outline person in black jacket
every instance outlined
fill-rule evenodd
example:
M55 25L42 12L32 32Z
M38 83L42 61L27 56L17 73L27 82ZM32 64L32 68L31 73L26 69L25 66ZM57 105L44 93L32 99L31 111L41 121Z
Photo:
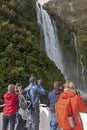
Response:
M57 130L58 127L58 123L56 118L55 109L55 105L58 100L60 95L63 91L61 82L59 81L55 81L54 84L54 89L50 92L48 94L47 106L50 108L51 115L50 122L50 130Z

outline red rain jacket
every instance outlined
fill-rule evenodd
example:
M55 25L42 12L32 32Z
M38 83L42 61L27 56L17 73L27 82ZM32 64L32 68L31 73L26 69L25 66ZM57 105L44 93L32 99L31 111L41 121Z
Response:
M18 95L17 94L13 94L9 92L8 91L5 95L4 93L4 99L5 105L3 110L3 114L6 116L11 116L17 113L18 111Z

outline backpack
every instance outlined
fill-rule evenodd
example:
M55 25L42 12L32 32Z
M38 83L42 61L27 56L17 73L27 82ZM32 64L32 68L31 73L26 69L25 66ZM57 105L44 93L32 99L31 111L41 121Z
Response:
M23 90L21 94L19 96L19 107L23 109L24 110L28 109L29 111L32 107L32 106L30 95L30 89L28 90Z
M70 129L74 127L75 125L72 114L71 100L71 98L67 99L64 99L60 97L56 104L56 109L55 107L56 111L56 114L58 121L59 126L64 129Z

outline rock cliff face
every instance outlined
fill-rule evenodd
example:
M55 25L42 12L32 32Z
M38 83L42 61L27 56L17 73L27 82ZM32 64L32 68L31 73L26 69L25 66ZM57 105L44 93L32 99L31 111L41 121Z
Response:
M62 47L63 57L64 62L65 66L65 69L69 75L73 75L71 79L75 81L78 86L83 89L84 87L84 90L87 90L86 86L87 82L87 46L87 0L61 0L53 0L49 2L47 3L49 4L45 4L44 7L45 8L47 9L49 14L57 21L58 33L59 40ZM76 77L77 79L79 81L76 81ZM77 75L79 76L76 76Z

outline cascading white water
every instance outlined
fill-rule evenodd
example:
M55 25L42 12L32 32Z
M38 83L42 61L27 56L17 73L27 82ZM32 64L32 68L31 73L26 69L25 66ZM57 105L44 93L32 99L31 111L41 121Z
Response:
M79 62L80 64L79 59L79 53L78 46L77 37L75 33L73 31L73 36L74 44L76 52L77 60L77 70L76 68L77 72L76 75L77 73L77 85L80 86L80 81L79 74L80 76L79 69Z
M81 77L83 89L86 90L85 78L84 74L85 70L84 72L84 66L82 61L83 55L81 55L80 58L81 70Z
M41 32L42 36L44 41L45 46L44 49L49 58L53 61L54 61L54 62L58 68L59 69L60 69L64 76L65 80L70 80L74 82L76 84L77 88L82 90L83 92L83 87L85 91L85 82L84 71L84 67L81 59L80 56L78 45L77 38L74 32L72 33L73 35L73 43L74 43L72 47L74 47L76 52L75 62L73 59L72 61L72 54L70 55L69 53L69 56L63 52L59 43L58 36L58 30L56 26L56 21L55 21L52 19L50 17L47 12L47 11L42 8L42 4L41 6L37 1L36 5L37 15L37 21L40 26ZM65 59L66 58L68 59Z
M77 57L77 76L78 84L79 88L83 90L84 92L86 89L85 79L84 72L84 66L82 61L83 55L81 55L79 54L79 50L77 38L76 34L73 32L74 43Z
M38 4L39 2L42 6L45 2L46 3L51 0L38 0Z
M62 60L62 54L60 44L59 46L58 35L57 30L56 23L53 19L52 21L50 17L48 14L42 7L42 6L37 3L36 2L37 8L37 17L38 23L41 27L42 28L43 28L44 37L45 45L45 49L46 53L51 60L54 61L54 62L59 69L60 69L63 74L65 78L66 79L67 79L67 75L64 74L64 68Z

